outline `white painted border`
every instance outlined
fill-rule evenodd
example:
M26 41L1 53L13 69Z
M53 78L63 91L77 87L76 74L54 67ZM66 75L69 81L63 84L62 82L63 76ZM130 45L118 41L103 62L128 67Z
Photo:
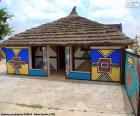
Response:
M104 50L111 49L120 49L124 47L125 46L91 46L90 49L106 49Z
M7 48L30 48L28 47L4 47Z
M87 72L79 71L72 71L70 72L82 73L87 73L91 74L91 72Z

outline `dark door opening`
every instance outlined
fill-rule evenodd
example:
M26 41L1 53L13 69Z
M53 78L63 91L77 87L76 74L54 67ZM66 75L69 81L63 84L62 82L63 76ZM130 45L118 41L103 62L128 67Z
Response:
M58 69L61 70L65 70L65 47L63 46L59 46L58 51Z

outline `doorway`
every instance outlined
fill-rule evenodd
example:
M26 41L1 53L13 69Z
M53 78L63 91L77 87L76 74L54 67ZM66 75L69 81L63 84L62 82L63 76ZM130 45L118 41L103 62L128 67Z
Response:
M64 71L65 69L65 47L63 46L59 46L58 49L58 70L60 71Z

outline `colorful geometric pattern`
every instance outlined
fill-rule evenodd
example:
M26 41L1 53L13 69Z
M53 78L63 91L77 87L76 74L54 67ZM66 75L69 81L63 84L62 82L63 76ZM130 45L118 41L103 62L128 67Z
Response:
M75 63L74 61L75 65L75 71L89 72L91 71L91 60L90 59L84 60L86 59L75 59Z
M21 65L25 65L26 64L23 60L22 62L20 57L13 57L13 59L11 61L10 59L8 63L11 65L13 65L14 68L18 70L19 69L23 66Z
M43 68L47 75L48 68L48 64L47 55L47 47L43 47Z
M55 71L57 71L57 58L50 58L50 70Z
M137 115L138 106L139 92L139 86L140 88L139 79L139 74L138 76L139 71L138 67L139 65L139 61L138 61L139 59L135 56L131 55L133 54L126 53L126 57L125 68L125 88L129 98L133 107L135 114Z
M42 69L43 67L43 54L42 56L43 52L42 53L43 49L42 51L43 48L38 46L37 48L37 46L32 48L33 52L32 50L33 59L32 60L34 61L34 65L33 68L36 69Z
M4 53L6 53L6 49L4 48L0 48L0 56L5 59L6 58L6 54Z
M7 69L8 73L12 74L16 74L27 75L28 73L28 68L29 70L28 63L29 65L28 56L28 48L7 48L6 51L6 57L7 55L6 59L7 65Z
M113 50L112 49L106 50L101 50L94 49L92 50L91 51L92 70L92 80L108 81L120 81L120 69L121 53L119 49Z
M91 64L90 55L90 51L81 51L81 47L73 46L74 57L73 55L74 59L74 71L75 71L90 72L91 70Z
M97 67L97 72L100 73L110 73L112 70L112 68L118 68L118 64L112 64L112 62L110 58L99 58L99 59L97 63L93 63L92 65L93 67Z
M50 56L50 70L55 71L57 70L57 55L58 47L56 46L50 46L49 52Z
M70 61L71 60L70 55L70 48L71 50L70 46L66 46L65 49L65 61L66 71L66 75L68 78L68 74L69 74L71 70L71 66Z

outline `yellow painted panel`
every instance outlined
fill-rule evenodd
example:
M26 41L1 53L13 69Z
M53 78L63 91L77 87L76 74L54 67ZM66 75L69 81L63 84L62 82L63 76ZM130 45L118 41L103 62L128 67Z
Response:
M97 78L103 73L99 73L98 74L97 69L96 67L92 67L92 80L97 80Z
M21 69L19 69L21 75L25 75L28 74L28 69L29 71L28 66L28 64L24 64L26 65L22 65ZM15 69L14 69L13 65L12 65L8 63L7 64L7 72L10 74L14 74L15 73Z
M99 51L102 55L107 56L114 51L112 50L99 50Z
M7 64L7 72L10 74L14 74L15 70L13 67L13 66L8 63Z
M2 58L6 58L6 54L2 51L0 49L0 53L2 56Z
M128 62L129 64L133 64L133 62L132 57L128 57Z
M22 50L18 48L14 48L12 49L15 54L16 55Z
M109 73L107 74L111 77L112 81L120 81L120 68L112 68L112 69L111 73Z
M23 64L20 70L19 68L20 74L26 75L27 73L28 75L28 64L24 65Z
M140 55L140 48L138 48L137 54Z

